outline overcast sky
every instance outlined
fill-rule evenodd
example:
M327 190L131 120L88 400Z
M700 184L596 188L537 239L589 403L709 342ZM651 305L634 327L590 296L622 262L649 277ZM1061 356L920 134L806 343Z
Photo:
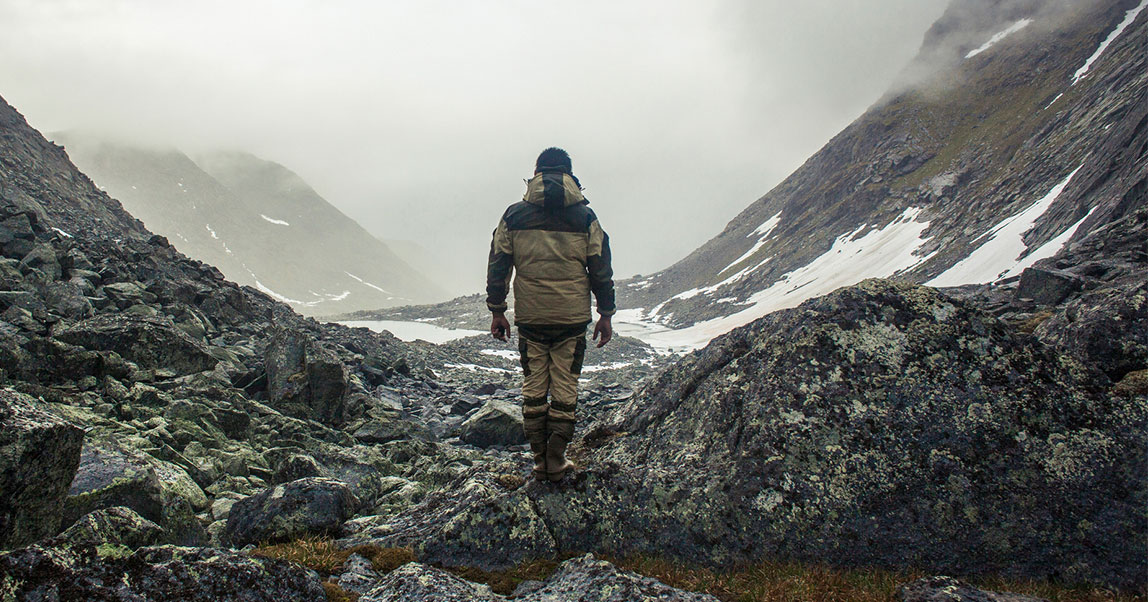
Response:
M613 244L616 272L621 277L663 269L718 233L740 210L770 189L876 100L918 48L925 31L943 10L948 0L584 0L579 2L427 0L394 1L266 0L180 2L153 0L0 0L0 94L43 132L82 128L189 151L238 148L284 164L308 180L324 197L381 238L412 239L452 260L443 269L456 277L443 285L457 294L481 290L489 236L505 206L519 199L538 152L548 145L564 146Z

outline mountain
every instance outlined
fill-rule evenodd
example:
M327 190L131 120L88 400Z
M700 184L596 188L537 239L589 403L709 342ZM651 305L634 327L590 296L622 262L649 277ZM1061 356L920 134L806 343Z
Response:
M775 188L746 208L716 236L670 268L619 285L619 330L668 346L691 348L703 345L715 336L764 315L870 277L894 277L902 281L950 286L1015 278L1027 267L1145 203L1148 14L1143 0L1092 2L978 1L953 4L927 34L919 54L895 88Z
M308 316L398 305L445 298L447 294L315 192L302 178L281 165L244 153L211 153L191 158L175 149L158 150L112 142L76 133L59 133L53 137L65 145L70 157L102 188L114 196L153 231L166 237L181 251L216 266L232 281L256 287Z
M1145 107L1119 104L1130 82L1100 54L1083 80L1101 74L1111 87L1081 107L1118 103L1090 129L1102 146L1064 148L1069 171L1034 185L1051 206L1029 231L1029 248L1082 223L1054 255L1037 260L1013 279L942 288L871 278L766 315L662 366L636 345L617 358L632 369L581 388L572 454L579 467L559 483L527 479L534 465L523 445L519 382L512 342L493 350L471 342L438 346L306 318L258 289L230 282L213 266L188 257L151 232L0 99L0 590L6 598L38 600L384 600L715 600L673 588L590 556L653 561L679 576L704 567L698 588L722 574L716 589L745 580L756 590L792 591L808 569L818 581L882 581L874 567L1036 581L1048 597L1080 596L1078 585L1141 597L1148 591L1148 209L1144 201ZM1047 17L1010 1L1004 29L977 4L961 3L934 31L948 40L1012 30L973 61ZM974 591L950 578L931 577L902 590L903 600L1027 598ZM1063 117L1010 155L1030 154L1035 172L1056 161L1042 150L1045 136L1073 142L1070 109ZM966 248L982 248L977 232L1007 233L1025 200L965 232ZM1077 19L1122 16L1091 6L1053 11L1069 38ZM847 243L920 227L908 216L857 232ZM961 263L921 242L930 280ZM1065 194L1082 204L1043 233ZM1146 14L1140 13L1126 28L1141 41ZM478 299L462 299L452 310L463 317ZM1122 52L1123 36L1113 36L1107 52ZM1001 148L977 146L986 162ZM998 174L978 175L991 185L1004 186ZM1033 178L1019 162L1012 179ZM1020 69L1041 66L1010 56ZM994 257L1012 265L1012 251Z

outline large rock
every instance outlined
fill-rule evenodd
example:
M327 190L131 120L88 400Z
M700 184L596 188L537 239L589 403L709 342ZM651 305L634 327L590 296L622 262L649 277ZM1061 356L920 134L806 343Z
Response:
M271 406L282 412L296 417L316 420L325 424L340 424L343 420L349 386L347 369L335 354L304 333L287 329L277 330L266 348L265 362L267 377L267 388Z
M117 314L113 315L102 315L78 322L56 334L60 340L95 351L110 350L146 369L169 372L175 375L185 375L213 369L218 362L203 343L194 340L173 325L170 319Z
M57 533L60 527L62 509L69 485L73 480L79 463L84 434L81 429L37 408L31 398L7 389L0 389L0 549L20 546Z
M1034 267L1025 269L1022 273L1015 294L1017 299L1031 299L1040 305L1056 305L1068 298L1071 294L1080 290L1083 286L1083 279L1067 271Z
M523 427L522 409L518 405L501 400L493 399L488 401L477 412L462 423L458 429L460 440L479 447L518 445L526 443Z
M1067 304L1064 310L1040 324L1035 334L1043 340L1100 369L1114 382L1121 380L1127 373L1148 368L1148 283L1141 279L1138 283L1089 291Z
M384 576L375 588L359 598L359 602L419 602L423 601L446 602L490 602L506 598L493 593L489 586L470 582L456 576L441 569L417 563L408 563L397 568Z
M138 452L126 450L107 442L90 442L84 446L79 469L75 474L63 511L65 524L70 525L85 515L96 510L125 506L147 519L153 521L165 529L164 542L183 545L202 545L207 538L204 526L195 514L208 508L208 500L203 491L183 469L175 465Z
M526 584L508 598L492 592L489 586L469 582L441 569L417 563L405 564L380 579L376 587L360 598L360 602L419 602L429 600L440 602L487 601L491 602L511 599L526 602L563 602L574 600L581 602L629 602L635 600L654 600L670 602L718 602L713 596L688 592L670 587L654 579L621 570L608 562L595 559L590 553L562 563L551 577L545 581Z
M225 536L232 545L238 546L267 541L283 541L306 535L322 534L331 535L336 534L343 523L352 517L358 505L358 501L347 485L334 479L309 477L274 487L239 501L233 505L228 516Z
M105 545L74 548L50 548L34 546L0 554L0 583L19 600L145 600L155 602L213 602L224 600L251 602L325 602L327 598L317 573L285 561L253 557L233 551L208 548L185 548L170 546L146 547L133 552L120 546Z
M717 598L707 594L693 593L670 587L654 579L619 569L611 563L594 558L590 553L562 563L554 574L541 585L526 592L520 592L513 599L525 602L561 602L574 599L584 602L626 602L634 600L655 600L669 602L718 602Z
M898 590L898 601L903 602L1048 602L1044 599L1017 594L988 591L979 589L952 577L940 576L936 577L925 577L901 586Z
M59 539L74 547L108 545L122 546L132 549L160 543L164 533L163 528L127 507L119 506L94 511L85 515L59 535Z

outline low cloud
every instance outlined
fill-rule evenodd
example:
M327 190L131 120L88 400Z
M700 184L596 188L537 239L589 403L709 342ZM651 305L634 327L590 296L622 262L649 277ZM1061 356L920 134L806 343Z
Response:
M925 30L944 8L945 0L653 2L620 3L595 0L571 6L522 0L492 3L422 2L346 3L205 0L194 5L133 0L94 3L18 0L0 6L0 93L43 131L80 128L184 150L243 149L293 168L335 205L383 238L414 239L446 262L439 279L455 292L479 291L489 234L504 207L519 198L537 152L550 144L566 147L613 242L618 275L653 272L670 264L713 236L740 210L763 194L878 98L919 47Z

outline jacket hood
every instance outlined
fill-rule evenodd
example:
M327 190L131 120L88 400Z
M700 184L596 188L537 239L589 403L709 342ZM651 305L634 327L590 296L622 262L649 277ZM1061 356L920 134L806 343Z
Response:
M588 204L575 178L569 174L556 171L546 171L535 174L527 183L527 190L523 197L524 201L550 209L556 209L582 203Z

